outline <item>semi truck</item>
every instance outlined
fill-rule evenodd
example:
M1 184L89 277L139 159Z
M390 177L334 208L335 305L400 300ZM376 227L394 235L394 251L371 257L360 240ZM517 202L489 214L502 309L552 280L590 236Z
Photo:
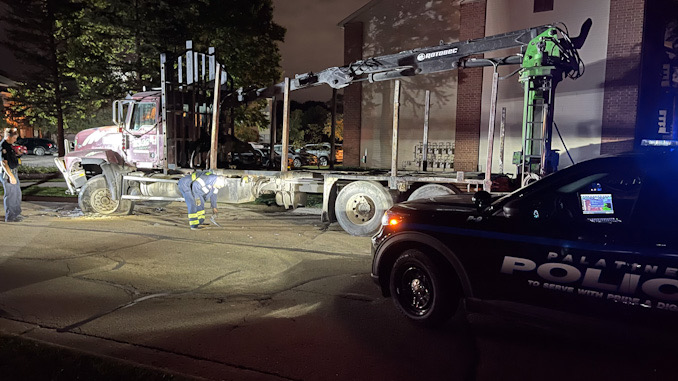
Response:
M572 38L558 25L545 25L477 39L405 51L399 53L359 60L341 67L332 67L316 73L309 72L269 87L250 90L234 89L227 73L217 61L212 47L205 53L195 52L188 41L185 51L176 56L160 55L161 85L159 89L141 92L113 103L113 125L85 130L76 135L73 151L54 160L64 177L70 193L78 195L79 206L84 213L130 214L136 203L182 201L176 185L179 178L195 170L196 164L209 161L209 168L227 179L225 190L219 193L219 201L231 203L251 201L264 194L272 194L279 205L290 209L304 204L308 194L322 194L322 223L336 222L351 235L368 236L378 231L383 213L398 201L481 189L492 190L491 156L484 172L427 172L425 154L421 171L404 171L398 169L398 111L402 78L459 69L486 66L494 66L493 93L488 136L489 156L492 150L496 109L497 67L501 65L519 65L519 80L524 87L523 146L519 161L521 184L553 172L551 140L556 85L565 78L576 78L581 74L583 65L578 53L591 27L590 18L582 25L580 35ZM329 170L289 170L284 159L276 169L231 169L228 161L243 143L224 131L228 123L224 110L253 100L283 97L282 152L289 150L289 92L320 85L340 89L356 82L394 81L392 157L390 170L345 171ZM520 53L505 57L486 59L476 55L508 48L520 48ZM333 141L331 157L335 157Z

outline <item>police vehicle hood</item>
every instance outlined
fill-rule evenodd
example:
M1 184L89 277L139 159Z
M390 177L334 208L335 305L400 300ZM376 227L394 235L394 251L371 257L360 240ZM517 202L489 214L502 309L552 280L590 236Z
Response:
M478 211L473 201L473 194L462 194L460 195L449 195L432 197L413 200L404 202L394 206L392 210L409 214L415 211L428 212L464 212L469 213Z

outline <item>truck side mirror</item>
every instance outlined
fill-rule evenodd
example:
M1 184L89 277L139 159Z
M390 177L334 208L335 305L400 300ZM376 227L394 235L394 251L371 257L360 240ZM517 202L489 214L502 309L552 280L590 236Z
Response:
M115 100L112 105L112 120L115 125L119 127L124 114L123 112L123 108L122 101L118 100Z

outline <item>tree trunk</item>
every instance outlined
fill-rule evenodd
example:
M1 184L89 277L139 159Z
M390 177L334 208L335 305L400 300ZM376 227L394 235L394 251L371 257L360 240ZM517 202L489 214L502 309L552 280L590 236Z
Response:
M64 124L63 109L61 93L61 79L58 61L58 50L55 38L56 29L53 5L54 7L53 0L46 0L47 21L46 21L50 29L50 61L55 98L55 112L57 119L57 136L58 156L65 156L64 137Z

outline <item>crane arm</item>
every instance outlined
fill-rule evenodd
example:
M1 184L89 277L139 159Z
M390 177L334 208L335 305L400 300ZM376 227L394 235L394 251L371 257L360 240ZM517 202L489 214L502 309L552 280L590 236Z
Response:
M341 67L330 67L317 73L311 72L298 75L291 80L290 91L298 90L325 84L333 88L340 89L352 83L363 81L371 82L389 80L416 75L427 74L452 70L462 67L485 66L490 64L480 62L470 65L465 64L467 57L492 51L518 47L525 47L537 36L551 27L545 25L482 38L405 51L399 53L369 58L356 61ZM240 89L228 95L224 98L229 103L241 103L274 96L283 92L283 84L280 83L267 88L252 89L246 90ZM522 61L520 56L512 56L502 62L502 64L518 64Z

